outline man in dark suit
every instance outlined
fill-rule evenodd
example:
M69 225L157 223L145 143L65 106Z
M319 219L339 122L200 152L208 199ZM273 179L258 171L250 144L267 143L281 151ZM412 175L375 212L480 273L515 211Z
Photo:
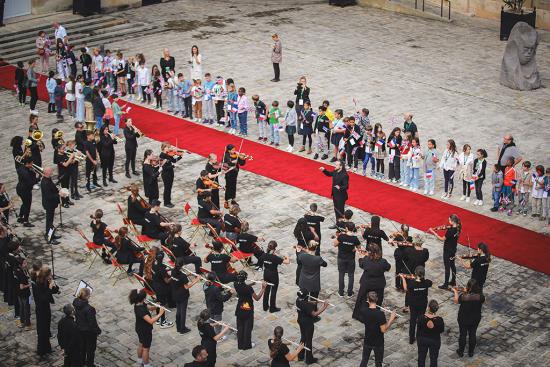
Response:
M43 173L43 178L41 182L42 205L46 212L46 217L45 236L48 240L48 234L50 230L54 228L53 224L55 211L58 206L60 202L59 190L53 182L51 178L53 171L51 167L45 167ZM55 241L61 237L54 235L52 238L53 245L59 242Z
M58 331L57 335L59 346L63 350L64 358L64 367L75 367L82 366L82 339L74 318L74 307L70 304L68 304L63 307L64 317L58 322Z
M16 193L20 196L22 203L20 210L18 221L26 227L34 227L34 225L29 222L29 215L31 207L33 186L38 182L36 175L32 168L33 162L31 157L23 159L22 163L24 164L17 168L18 182L16 188Z
M332 186L331 195L333 199L334 208L335 212L335 216L337 220L344 216L345 203L348 198L347 192L349 185L349 178L348 174L344 168L343 162L339 160L335 163L335 167L334 171L327 171L324 167L320 167L320 170L327 176L332 177Z
M123 131L125 139L125 145L126 159L125 163L126 177L131 179L129 168L131 163L132 170L132 174L139 177L139 173L135 169L135 163L137 148L138 147L137 138L141 136L141 135L133 126L131 119L127 119L125 122L126 125Z

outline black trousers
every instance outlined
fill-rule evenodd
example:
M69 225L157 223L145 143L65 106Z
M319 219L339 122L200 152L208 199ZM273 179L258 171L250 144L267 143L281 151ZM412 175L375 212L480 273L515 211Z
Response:
M50 304L42 302L42 303L36 305L36 314L37 348L37 352L39 356L44 355L51 352L52 350L50 342L50 336L51 314Z
M179 300L176 302L176 328L178 332L182 332L185 328L187 308L188 304L188 298L184 298Z
M220 208L219 190L217 189L212 189L211 194L211 200L214 205L218 208Z
M274 79L279 80L280 78L280 68L279 63L273 63L274 75Z
M126 173L129 173L130 164L133 172L136 172L135 167L136 154L137 150L136 148L125 148L126 156L125 165L125 169Z
M379 173L384 174L385 167L384 163L384 159L376 159L376 172Z
M410 313L409 334L409 341L413 341L416 339L417 323L418 318L424 314L426 310L427 305L422 307L415 307L411 305L410 306Z
M107 179L107 172L109 176L109 179L113 180L113 175L114 159L115 159L114 155L106 157L105 157L101 159L102 176L104 183Z
M224 101L222 100L217 100L219 101L215 101L216 116L217 118L216 122L219 124L220 124L220 120L224 117Z
M301 334L300 343L304 343L305 347L310 348L310 352L304 349L300 352L298 356L299 360L305 359L306 363L311 361L313 358L312 347L312 343L314 332L314 324L304 323L299 322L300 334Z
M348 295L351 295L353 291L354 281L355 259L342 259L338 258L337 261L339 277L339 293L342 294L344 293L345 283L345 274L348 273L348 284L347 291Z
M251 337L254 323L254 319L253 314L247 318L241 318L237 317L237 326L238 332L237 330L238 350L244 350L251 349L252 347L251 342L252 344Z
M393 160L394 161L389 163L389 168L388 177L389 179L393 179L400 180L400 157L398 156L394 156Z
M476 199L479 200L483 200L483 196L482 189L484 179L479 179L474 182L475 188Z
M460 353L464 352L466 344L466 338L468 335L468 353L473 354L477 343L476 334L479 322L475 323L476 324L465 325L459 322L459 346L458 350Z
M469 188L469 181L463 180L462 181L463 191L463 195L470 197L471 191Z
M26 93L27 89L25 85L23 84L19 84L18 82L18 99L19 103L23 103L23 105L26 101Z
M36 86L34 87L29 87L30 93L30 109L33 110L35 109L37 101L38 101L38 95L37 88Z
M269 281L269 282L274 284L273 286L267 285L263 296L263 307L264 311L271 310L276 308L276 300L278 287L279 283L278 281L274 282L273 281Z
M375 366L378 367L382 367L384 351L384 346L369 346L365 344L364 343L363 350L362 359L360 365L360 367L366 367L370 358L371 352L374 351L375 361Z
M213 227L216 232L215 236L219 236L221 231L221 224L220 220L213 218L199 218L199 222L203 224L208 224Z
M336 219L343 217L345 209L345 205L346 199L344 196L339 195L335 195L334 197L333 195L333 201L335 216Z
M190 256L184 256L182 257L184 264L193 264L195 268L195 273L199 274L200 272L200 268L202 264L201 258L198 256L192 255L188 255Z
M158 108L162 108L162 95L157 93L155 94L156 106Z
M312 134L310 133L306 133L308 134L303 134L302 145L303 146L305 147L306 143L306 138L308 141L308 149L311 150L312 144Z
M147 102L146 101L150 103L151 101L151 95L148 93L146 93L147 86L141 86L142 94L142 101L145 102Z
M438 356L441 343L438 341L427 338L419 338L417 343L418 347L418 367L425 367L426 357L429 351L430 361L430 367L437 367L438 363Z
M225 187L225 200L228 201L232 199L236 199L237 181L238 176L238 172L236 172L233 170L225 175L226 184Z
M168 169L170 170L163 170L161 174L164 185L163 200L164 205L172 203L171 202L171 194L174 178L174 173L173 169Z
M89 160L86 160L86 165L85 169L86 173L87 185L88 187L90 183L90 177L92 177L94 184L97 182L97 166L92 164Z
M358 147L354 152L354 147L348 144L346 144L345 148L346 154L346 158L348 167L350 167L353 165L354 169L358 167L358 157L359 151Z
M82 337L84 345L83 348L83 365L87 367L94 367L95 354L97 343L97 333L94 331L82 331Z
M189 118L193 118L192 103L192 98L190 95L189 97L185 97L183 100L184 102L185 112L185 116Z
M456 253L452 253L446 252L444 251L443 255L443 259L445 271L445 276L444 285L449 285L447 284L455 285L456 283L456 279L455 277L456 273L455 258L454 260L455 254ZM452 271L452 275L450 283L448 281L451 274L451 270Z
M78 183L79 171L78 169L79 167L77 162L71 169L69 173L69 184L71 195L77 195L78 193Z
M54 220L55 210L57 208L53 207L55 208L47 208L45 209L46 213L46 217L45 232L47 236L48 232L48 231L54 227L53 224Z
M28 191L19 191L16 193L20 196L22 204L20 208L19 216L23 221L24 222L28 222L31 207L32 203L32 190Z
M32 325L31 324L30 319L30 314L31 310L30 308L29 297L25 295L20 295L18 296L19 308L19 312L21 325L28 326Z

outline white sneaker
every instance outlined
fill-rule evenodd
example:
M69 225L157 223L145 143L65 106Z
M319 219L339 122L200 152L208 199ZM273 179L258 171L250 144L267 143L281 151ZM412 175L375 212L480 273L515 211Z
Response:
M483 205L483 201L482 200L478 200L478 204L476 205L481 206Z
M465 194L464 196L463 194L459 200L462 201L464 201L466 198Z
M41 187L37 184L36 184L34 185L33 186L33 190L39 190L40 188Z
M441 197L441 199L445 199L446 198L448 194L447 193L443 193Z
M251 344L252 349L253 347L254 349L256 345L253 341Z
M426 190L424 190L423 194L426 195L428 195L428 191Z
M467 203L469 203L471 199L469 198L471 197L467 197L466 200Z
M161 330L162 329L166 329L174 326L174 323L169 321L166 321L160 325Z
M430 191L429 194L430 196L434 195L434 191Z

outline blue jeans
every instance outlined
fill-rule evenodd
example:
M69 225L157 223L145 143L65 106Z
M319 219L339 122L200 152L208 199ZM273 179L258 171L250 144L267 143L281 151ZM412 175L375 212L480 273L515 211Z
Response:
M118 135L119 128L120 122L120 118L121 116L117 114L115 114L114 117L114 134L117 135Z
M365 153L363 161L363 171L365 172L369 162L370 160L371 166L371 170L374 171L375 169L375 160L372 153Z
M237 113L235 112L228 112L230 123L231 128L235 130L237 129Z
M96 119L96 126L94 126L98 129L100 129L103 124L103 120L102 116L97 116Z
M174 113L175 112L179 112L184 113L185 109L184 104L184 98L181 96L177 96L176 99L176 104Z
M501 191L499 190L493 189L492 194L493 202L493 208L498 209L500 205L500 201Z
M53 104L54 102L55 104L55 100L54 93L48 93L49 95L49 103Z
M510 203L504 206L506 208L513 208L514 206L514 193L512 190L512 186L507 186L503 185L502 190L502 197L504 198L508 198Z
M271 124L270 122L269 126L270 136L270 142L272 142L276 144L279 144L280 141L279 136L279 131L277 125L278 124Z
M247 135L247 116L248 112L246 111L244 112L238 113L239 126L241 134Z
M407 164L407 160L403 159L405 160L401 160L400 165L400 181L403 183L408 181L409 172Z
M435 186L435 169L433 169L432 172L432 176L431 178L425 177L425 191L430 192L434 192Z
M413 167L409 168L410 176L410 184L411 188L418 189L419 185L419 177L420 169L418 168L411 168Z

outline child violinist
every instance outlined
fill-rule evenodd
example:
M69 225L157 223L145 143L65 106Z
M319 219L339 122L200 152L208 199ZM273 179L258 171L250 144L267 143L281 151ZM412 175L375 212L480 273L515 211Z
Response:
M128 264L128 268L127 272L130 276L133 272L132 267L134 263L139 263L139 268L138 275L143 276L144 260L144 256L143 254L144 248L138 245L128 237L128 231L127 227L122 227L118 230L118 234L115 239L116 253L116 257L117 261L121 264Z
M413 344L416 339L416 327L418 318L425 313L428 302L428 293L429 289L432 285L432 281L428 279L425 279L425 270L423 266L418 266L415 270L414 276L407 276L404 274L400 274L403 283L403 287L406 292L406 298L409 298L406 302L409 306L410 313L409 336L409 344Z
M406 224L401 224L399 231L391 234L389 236L390 239L389 244L396 246L394 253L395 265L395 288L399 290L403 290L402 279L399 274L407 271L405 266L404 259L404 246L408 246L408 242L412 241L412 239L409 235L409 226Z
M93 232L93 241L96 245L103 246L101 256L106 264L111 264L110 256L116 252L116 248L113 242L112 235L110 232L106 223L102 222L103 212L101 209L97 209L94 214L89 217L92 219L90 226ZM108 254L106 250L106 246L110 249Z
M461 222L456 214L451 214L448 219L449 224L427 230L440 240L444 241L443 254L443 259L445 270L445 276L444 283L438 287L441 289L448 289L449 286L456 286L456 274L455 257L458 241L461 231ZM435 232L438 230L444 230L446 231L444 236L440 236ZM451 281L449 283L449 278L451 271L452 273Z

